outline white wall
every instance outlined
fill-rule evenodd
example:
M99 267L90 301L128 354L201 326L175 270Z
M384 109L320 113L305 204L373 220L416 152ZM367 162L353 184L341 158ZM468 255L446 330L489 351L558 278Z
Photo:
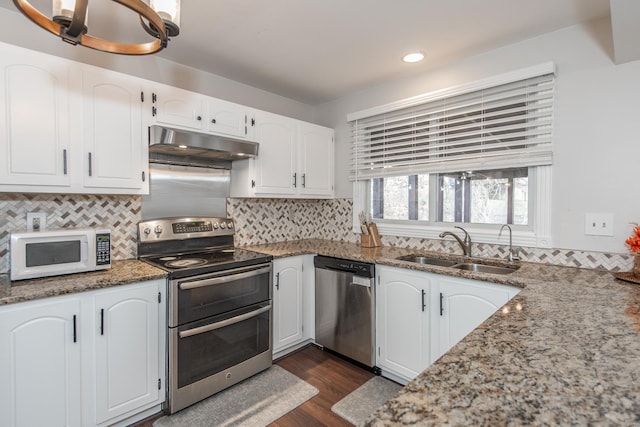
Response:
M552 247L559 248L622 253L626 251L624 241L631 231L630 222L640 222L640 96L640 61L615 66L612 60L611 29L608 18L582 26L575 26L482 54L410 79L399 80L362 91L320 106L316 110L316 122L336 128L336 197L352 197L352 186L348 180L349 144L349 128L345 117L349 113L424 93L465 83L553 60L557 66L555 109L552 226ZM615 215L615 237L597 237L584 235L585 212L609 212Z
M106 54L83 47L70 45L38 27L16 10L0 8L0 41L108 69L197 92L222 99L302 120L311 121L314 107L225 78L188 67L163 59L159 55L131 56Z

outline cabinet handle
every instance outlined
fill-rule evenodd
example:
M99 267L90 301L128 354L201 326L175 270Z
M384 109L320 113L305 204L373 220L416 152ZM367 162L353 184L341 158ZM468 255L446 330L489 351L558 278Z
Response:
M92 174L92 154L90 151L88 154L88 174L91 178Z
M421 290L422 304L422 312L424 312L426 307L425 299L426 293L425 289Z
M141 102L144 102L144 92L142 91L140 92Z
M152 93L152 103L156 103L157 99L157 95L156 93Z
M297 173L294 173L293 176L293 186L296 187L297 187Z
M103 335L104 335L104 309L101 309L100 314L100 334Z
M75 315L73 315L73 341L74 343L77 342L77 316Z
M306 173L303 173L302 176L302 187L305 188L306 184Z
M152 115L154 118L157 114L157 110L155 106L153 106L152 109Z
M255 126L255 118L252 118L251 121L251 125L252 127Z
M256 184L255 180L251 180L251 187L254 188L255 188Z
M276 289L279 290L280 282L279 284L280 280L280 273L278 273L280 272L276 273Z
M67 149L63 149L63 171L64 175L67 175L68 171L67 166L68 168L67 157Z
M444 298L442 293L440 293L440 314L442 317L444 309L443 304L443 298Z
M145 170L144 172L143 170L141 174L142 176L142 182L145 182L146 178Z

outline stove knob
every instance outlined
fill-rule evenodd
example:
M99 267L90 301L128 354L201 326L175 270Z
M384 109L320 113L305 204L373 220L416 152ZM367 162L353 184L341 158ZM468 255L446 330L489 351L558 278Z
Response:
M226 223L222 222L221 224L220 222L220 227L221 229L225 229L226 227Z
M147 229L146 227L143 231L146 236L147 236L151 233L151 229L147 227Z
M159 225L157 225L154 230L154 232L158 235L160 235L161 234L163 230L161 226Z
M217 230L219 228L219 224L216 222L214 223L213 224L213 229Z
M233 227L233 221L232 223L231 221L227 223L227 227L228 229L232 229Z

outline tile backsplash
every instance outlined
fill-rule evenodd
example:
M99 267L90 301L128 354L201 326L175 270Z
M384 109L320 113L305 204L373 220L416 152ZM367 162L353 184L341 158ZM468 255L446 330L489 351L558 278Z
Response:
M122 195L78 195L10 193L0 193L0 272L7 272L9 267L8 244L10 230L26 230L26 213L31 212L42 212L47 214L47 228L80 227L104 227L112 230L112 259L136 258L136 242L137 234L136 225L140 221L141 201L140 196Z
M114 259L136 258L136 225L141 219L141 200L139 196L121 195L76 195L0 193L0 273L8 271L9 264L8 249L9 230L25 230L27 212L46 212L48 228L75 227L103 227L112 229L112 253ZM360 236L352 231L353 206L351 199L315 200L275 199L244 199L228 198L227 203L228 216L236 221L236 244L240 246L314 238L357 243ZM612 271L627 271L632 269L632 255L558 249L519 247L522 261L577 267L604 269ZM459 249L453 240L428 239L394 236L382 236L383 245L458 253ZM508 248L504 245L484 244L474 244L474 256L506 258Z

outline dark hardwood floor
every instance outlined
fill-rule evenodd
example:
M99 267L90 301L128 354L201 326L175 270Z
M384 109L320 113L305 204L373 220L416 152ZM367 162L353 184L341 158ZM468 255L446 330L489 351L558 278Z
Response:
M287 370L318 389L319 393L311 399L272 423L271 427L324 426L349 426L353 425L330 411L332 406L374 376L371 372L354 365L314 346L309 346L279 360L275 364Z
M331 410L332 406L374 376L371 372L350 363L328 352L323 351L316 346L310 345L278 360L273 363L292 373L318 389L319 393L306 402L269 425L273 427L326 426L346 427L353 425L335 414ZM158 415L135 424L131 427L152 427L152 423L162 415Z

